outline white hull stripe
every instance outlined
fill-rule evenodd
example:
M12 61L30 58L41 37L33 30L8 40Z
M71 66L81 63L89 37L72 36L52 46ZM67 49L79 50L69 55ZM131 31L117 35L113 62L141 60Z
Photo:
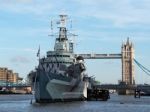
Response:
M53 79L49 82L53 83L66 85L71 85L71 83L69 82L59 80Z

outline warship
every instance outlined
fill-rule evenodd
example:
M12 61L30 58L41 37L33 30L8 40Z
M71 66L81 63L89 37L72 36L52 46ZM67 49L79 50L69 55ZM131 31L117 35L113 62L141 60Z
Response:
M34 92L35 101L39 103L44 102L51 102L60 101L85 100L87 97L87 90L89 86L89 82L88 77L85 73L86 69L83 57L74 55L74 43L68 39L68 35L67 22L67 15L59 15L60 19L59 20L59 28L58 26L59 31L55 41L54 50L52 51L47 51L47 56L42 58L39 58L39 64L38 66L34 71L30 72L28 76L32 79L32 85ZM39 54L39 50L37 54L38 56Z

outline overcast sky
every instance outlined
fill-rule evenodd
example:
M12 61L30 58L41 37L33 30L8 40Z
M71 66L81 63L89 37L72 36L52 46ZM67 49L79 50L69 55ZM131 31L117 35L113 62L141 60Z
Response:
M122 42L126 41L128 36L133 43L135 50L135 58L141 63L145 66L150 69L150 59L149 61L150 53L150 0L0 0L0 67L7 67L12 69L20 74L20 76L25 77L38 63L36 55L39 44L41 47L41 54L42 56L46 55L46 51L53 50L54 42L55 38L47 36L51 34L50 25L50 20L58 20L58 15L62 13L66 13L73 22L72 27L73 25L72 32L78 35L75 39L75 53L121 53L121 48ZM94 75L100 82L107 83L117 83L121 78L121 60L86 60L87 72L90 75ZM146 76L135 64L136 83L150 83L150 76ZM54 29L56 26L54 23Z

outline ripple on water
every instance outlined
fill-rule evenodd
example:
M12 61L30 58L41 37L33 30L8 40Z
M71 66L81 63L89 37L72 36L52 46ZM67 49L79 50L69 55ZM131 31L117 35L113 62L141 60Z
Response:
M5 96L0 96L0 112L149 112L150 108L150 97L143 97L139 99L134 99L134 97L132 96L123 96L111 95L111 99L106 102L102 101L91 101L87 102L85 101L79 102L81 101L71 102L59 103L41 104L33 103L31 106L30 101L30 100L32 96L28 95L18 95L12 96L14 95L8 96L3 95Z

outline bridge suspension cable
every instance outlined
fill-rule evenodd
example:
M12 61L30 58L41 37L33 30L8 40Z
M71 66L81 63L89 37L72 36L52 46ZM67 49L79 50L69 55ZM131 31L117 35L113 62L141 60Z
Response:
M150 70L145 67L141 64L135 59L134 60L135 62L142 70L144 72L148 75L150 76Z

